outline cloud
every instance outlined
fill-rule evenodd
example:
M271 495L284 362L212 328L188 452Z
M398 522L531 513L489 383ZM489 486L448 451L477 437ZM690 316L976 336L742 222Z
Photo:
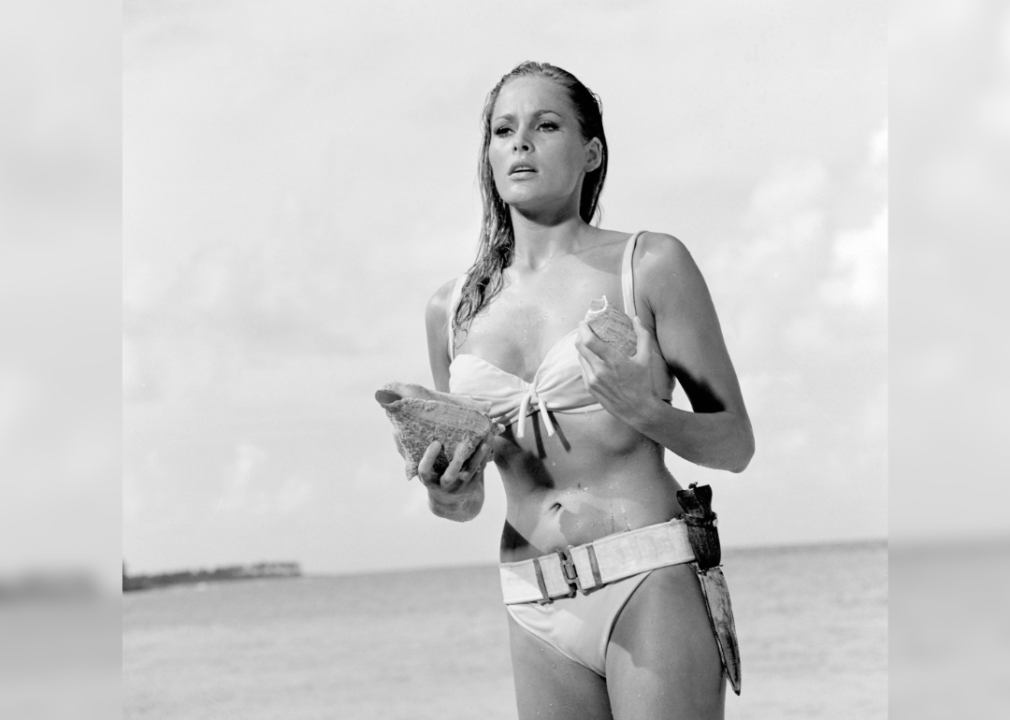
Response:
M721 312L730 319L729 328L746 354L777 359L784 345L802 354L816 348L827 351L861 339L857 324L875 330L886 306L887 257L887 123L869 139L863 165L846 175L815 160L789 162L774 168L755 189L738 236L721 247L714 257L708 274Z
M887 196L888 128L886 122L871 139L867 167L865 171L865 182L874 194L878 209L869 224L863 227L839 232L834 238L829 276L822 282L820 297L831 305L862 310L879 309L886 304L888 260L888 219Z
M798 295L808 294L821 271L827 238L826 197L829 186L828 172L822 163L811 160L790 162L774 168L754 190L748 208L736 237L723 244L712 259L706 273L724 315L733 318L748 338L757 341L779 325L781 316L795 309Z
M748 207L735 237L716 251L705 270L735 363L741 370L741 383L757 435L758 451L750 471L755 478L773 480L772 494L790 488L789 502L842 505L854 481L860 483L867 497L879 499L887 474L887 123L866 139L862 162L846 169L815 158L783 163L771 169L752 191Z
M822 282L819 294L822 299L832 306L867 310L877 308L886 302L887 287L888 229L888 213L885 207L866 228L840 233L836 236L833 247L830 275Z

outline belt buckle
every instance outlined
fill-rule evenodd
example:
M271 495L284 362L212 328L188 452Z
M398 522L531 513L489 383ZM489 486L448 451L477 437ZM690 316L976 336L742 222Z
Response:
M577 569L569 549L559 549L556 551L559 556L563 576L569 587L570 591L565 597L571 598L575 596L577 592L583 592Z

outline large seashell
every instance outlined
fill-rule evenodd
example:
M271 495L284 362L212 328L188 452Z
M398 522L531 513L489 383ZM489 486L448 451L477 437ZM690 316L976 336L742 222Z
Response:
M458 445L464 442L470 454L490 431L496 434L503 432L502 426L489 420L490 405L456 395L429 390L423 386L393 382L385 385L375 393L375 398L382 406L393 425L397 442L406 461L406 476L410 479L417 475L417 465L429 445L435 440L443 445L434 464L434 471L440 475L446 470Z
M591 302L590 308L585 317L586 322L597 336L629 357L634 356L637 351L637 336L631 318L623 312L608 302L604 295L602 298Z

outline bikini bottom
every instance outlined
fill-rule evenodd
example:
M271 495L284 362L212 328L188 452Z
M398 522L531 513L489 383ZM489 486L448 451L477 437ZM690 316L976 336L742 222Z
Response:
M578 594L569 598L558 598L547 604L534 602L506 605L508 612L519 626L550 645L570 659L605 677L607 647L618 617L633 593L652 571L647 571L622 580L610 583L587 594Z
M607 647L618 618L631 596L651 572L662 567L688 563L696 573L724 670L735 693L740 694L740 657L728 587L720 566L717 536L713 526L699 541L691 533L698 523L689 517L612 535L536 558L500 564L503 597L508 611L518 625L574 661L605 677ZM714 543L714 549L706 546L706 539ZM689 503L690 497L684 496L681 504Z

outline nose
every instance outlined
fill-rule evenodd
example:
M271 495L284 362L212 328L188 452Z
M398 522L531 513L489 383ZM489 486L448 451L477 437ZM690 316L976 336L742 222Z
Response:
M520 128L513 137L513 146L514 152L529 152L532 150L532 146L527 134L527 132L524 128Z

